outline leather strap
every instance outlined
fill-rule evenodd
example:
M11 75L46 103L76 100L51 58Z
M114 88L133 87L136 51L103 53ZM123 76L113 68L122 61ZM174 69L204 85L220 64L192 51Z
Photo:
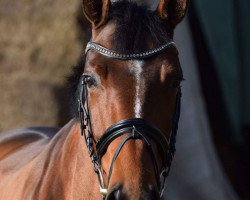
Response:
M130 133L134 126L139 132L143 132L143 136L144 135L152 139L157 143L160 150L163 154L165 157L168 153L169 145L169 143L167 139L163 133L151 123L144 119L140 118L132 118L130 119L126 119L119 121L115 124L109 127L105 132L99 141L97 141L96 148L98 157L101 158L105 153L107 148L112 141L116 138L126 133Z
M94 42L88 42L85 50L85 54L90 50L92 49L107 57L109 57L115 59L126 60L141 59L145 59L153 56L159 53L172 46L176 48L177 49L175 42L171 41L170 41L165 44L157 48L152 49L144 52L139 53L123 54L117 53L116 51L112 50L109 49L101 45Z

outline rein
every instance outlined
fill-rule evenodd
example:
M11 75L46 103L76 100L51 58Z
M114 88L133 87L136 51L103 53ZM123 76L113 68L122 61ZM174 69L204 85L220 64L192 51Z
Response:
M79 104L79 116L81 133L85 140L94 169L98 177L101 196L105 199L108 192L108 187L112 174L115 161L125 143L129 140L134 140L139 139L143 141L151 155L153 161L160 197L162 197L166 183L166 179L169 173L171 165L175 152L175 147L178 124L180 113L181 95L181 91L179 88L176 98L175 112L172 119L172 129L169 141L160 130L151 123L141 118L124 119L110 126L99 140L95 141L92 130L91 117L88 94L87 85L84 74L81 78ZM136 59L145 59L160 53L171 46L176 47L175 42L171 41L158 48L137 54L120 54L106 48L94 42L89 42L86 47L85 54L90 50L94 50L105 56L115 59L127 60ZM101 164L101 160L111 142L118 137L124 135L125 135L119 144L112 159L108 176L107 185L104 182ZM156 143L159 150L164 156L163 160L165 164L163 168L159 169L155 154L149 139L150 138Z

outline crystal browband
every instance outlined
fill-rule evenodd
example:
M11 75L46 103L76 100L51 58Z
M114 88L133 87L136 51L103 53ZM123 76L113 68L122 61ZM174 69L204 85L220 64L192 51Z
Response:
M96 43L92 42L88 42L85 50L85 54L90 50L92 49L96 51L105 56L112 58L124 60L140 59L144 59L152 56L159 53L168 48L171 46L174 46L177 50L175 42L171 41L157 48L151 49L151 50L139 53L123 54L118 53L114 51L104 47Z

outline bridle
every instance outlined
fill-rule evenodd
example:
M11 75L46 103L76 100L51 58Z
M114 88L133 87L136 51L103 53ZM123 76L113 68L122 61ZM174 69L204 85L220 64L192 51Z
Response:
M103 199L105 199L108 192L108 187L112 174L114 163L125 143L129 140L135 140L139 139L143 141L151 155L153 162L155 171L155 175L157 179L158 189L160 196L162 197L166 182L166 179L169 173L171 165L175 152L175 147L178 124L180 114L181 94L181 90L179 89L176 98L175 112L172 119L172 129L169 141L162 132L150 122L144 119L140 118L124 119L112 125L107 129L99 140L95 141L92 130L91 118L86 77L82 74L80 87L79 108L79 114L81 133L85 140L91 160L93 164L95 173L97 173L100 189ZM165 44L155 49L140 53L126 54L121 54L93 42L88 42L85 52L85 56L89 50L94 50L107 57L115 59L129 60L136 59L146 59L162 52L171 46L175 46L174 41L170 41ZM111 163L108 176L107 185L104 184L103 173L101 165L101 160L111 142L118 137L124 135L115 152ZM156 143L159 150L162 154L164 156L163 163L165 163L164 167L160 170L157 161L156 156L149 139L150 139Z
M153 56L160 53L171 46L173 46L177 49L175 42L171 41L170 41L165 44L157 48L147 51L139 53L123 54L118 53L114 51L104 47L96 43L92 42L88 42L85 50L85 54L90 50L92 49L98 52L107 57L114 58L112 59L129 60L140 59L142 60Z
M125 143L129 140L141 139L145 144L152 157L153 162L157 179L158 189L161 197L165 187L166 179L169 173L171 165L175 152L175 147L178 124L180 114L181 94L181 90L178 91L176 98L176 103L175 112L172 119L172 129L169 141L161 131L151 123L141 118L124 119L110 126L99 140L95 141L92 131L91 117L86 79L84 75L81 78L79 105L79 114L81 133L85 140L92 163L93 163L94 169L98 176L100 192L105 200L108 191L108 187L112 173L115 161ZM126 54L121 54L93 42L88 42L85 52L85 56L90 49L97 51L107 57L115 59L129 60L136 59L145 59L160 53L171 46L175 46L175 42L171 41L155 49L140 53ZM122 135L126 135L119 144L112 159L108 176L107 186L105 188L101 163L102 156L104 155L110 143L115 139ZM164 160L165 165L160 172L159 169L154 151L149 140L150 137L157 145L160 151L164 156Z

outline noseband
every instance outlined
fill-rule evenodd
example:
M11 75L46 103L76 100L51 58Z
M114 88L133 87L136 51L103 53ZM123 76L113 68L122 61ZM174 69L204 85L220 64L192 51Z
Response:
M79 105L79 116L81 127L81 133L85 140L92 163L93 163L94 169L98 176L100 189L103 199L105 199L108 192L108 188L112 173L115 161L125 143L129 140L135 140L139 139L143 141L151 155L153 162L160 196L162 197L165 186L167 176L168 176L173 158L175 153L175 148L176 136L178 128L178 124L180 113L181 93L180 88L177 94L175 112L172 119L172 129L169 141L162 132L150 122L140 118L124 119L110 126L99 140L95 141L92 131L92 129L87 85L84 74L81 78ZM147 51L146 52L129 54L120 54L106 48L94 42L89 42L86 47L85 54L91 49L96 51L107 57L124 60L141 59L145 59L160 53L171 46L175 46L175 42L171 41L158 48ZM104 184L103 173L101 165L101 160L111 142L122 135L124 135L115 152L111 162L108 176L107 185ZM164 167L160 169L157 162L156 155L151 145L150 141L154 141L157 145L159 151L163 156Z

